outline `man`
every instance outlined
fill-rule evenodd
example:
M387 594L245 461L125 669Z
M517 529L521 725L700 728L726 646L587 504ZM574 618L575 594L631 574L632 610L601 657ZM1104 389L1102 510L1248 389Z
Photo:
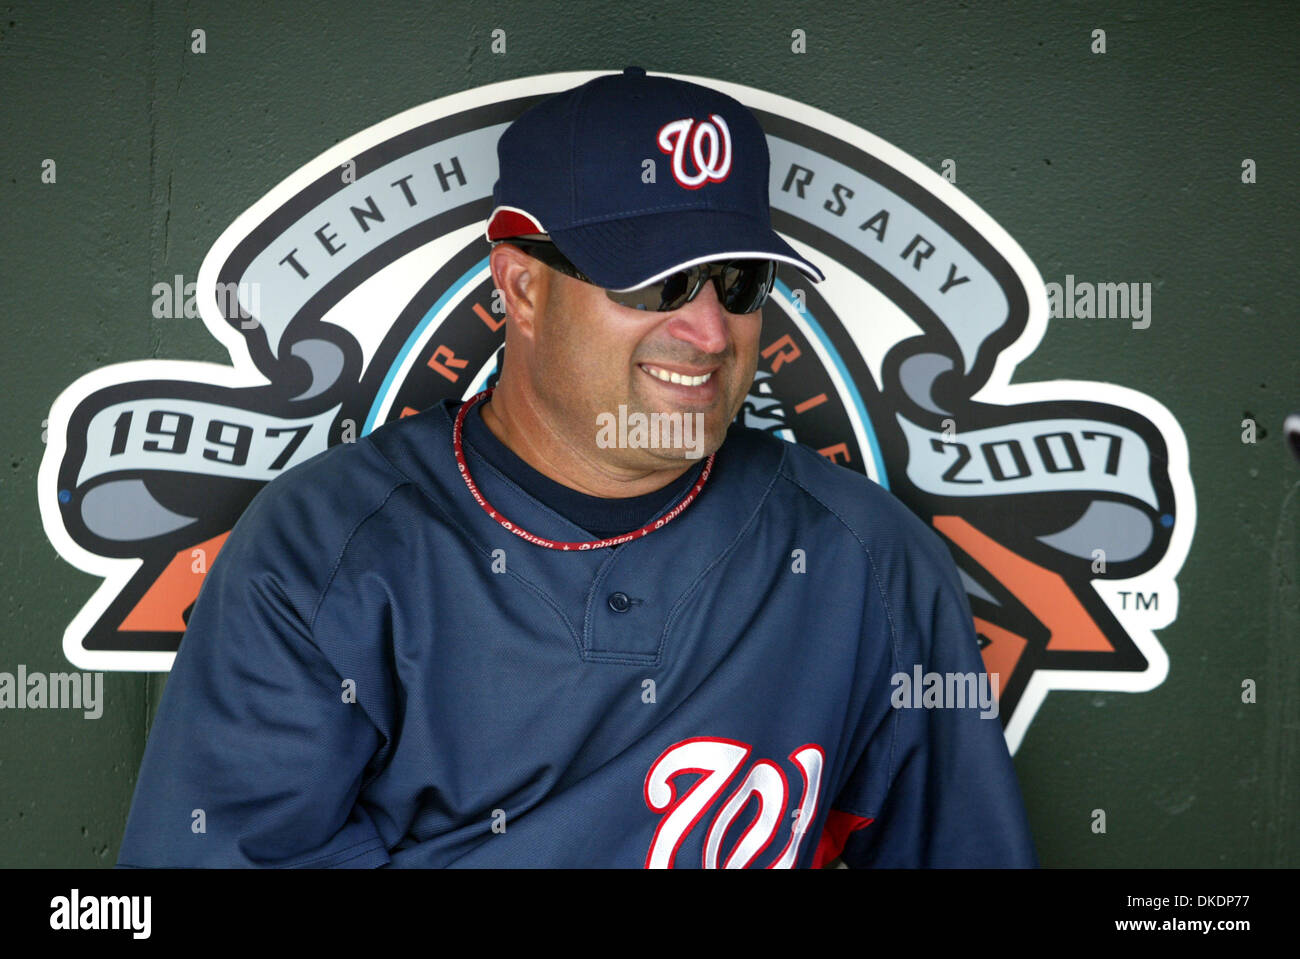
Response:
M978 645L957 571L940 538L880 486L805 449L733 423L756 373L763 307L779 261L817 281L822 275L770 228L767 143L755 117L729 96L629 68L544 101L516 121L499 140L500 175L487 228L492 276L506 303L506 352L496 387L464 402L449 400L319 455L264 488L242 516L207 576L171 673L146 751L119 866L383 866L810 867L842 858L850 866L1022 866L1036 861L1002 728L974 702L924 709L896 696L896 676L936 672L984 681Z

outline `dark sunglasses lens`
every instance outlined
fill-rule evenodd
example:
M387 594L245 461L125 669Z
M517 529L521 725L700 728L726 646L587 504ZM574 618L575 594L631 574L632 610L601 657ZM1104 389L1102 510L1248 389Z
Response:
M645 311L654 311L659 309L660 299L658 283L650 286L623 292L605 290L609 299L628 308Z
M660 281L634 290L622 292L606 291L609 298L622 305L633 309L655 311L669 311L674 310L685 304L698 283L697 271L693 269L676 273Z
M763 260L730 261L718 267L715 280L718 284L720 302L730 312L740 314L750 313L762 307L771 291L775 277L775 262ZM609 298L622 305L636 310L669 311L678 309L690 301L703 285L705 271L711 269L711 264L701 264L673 274L661 281L638 289L624 292L606 291Z
M771 290L775 275L775 264L771 261L748 260L728 262L719 273L723 292L720 298L724 306L729 312L740 314L754 312L764 304Z
M676 272L662 281L661 310L671 310L679 308L686 303L699 284L699 268Z

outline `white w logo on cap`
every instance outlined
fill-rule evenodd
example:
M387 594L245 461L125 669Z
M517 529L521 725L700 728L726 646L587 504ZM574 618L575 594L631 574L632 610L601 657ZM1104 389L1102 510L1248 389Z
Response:
M721 116L713 113L708 121L697 121L692 118L679 119L666 124L658 131L657 142L661 151L672 155L672 172L675 180L686 189L698 189L708 180L723 181L731 169L732 152L729 128ZM688 138L697 173L687 174L684 169L684 160ZM703 142L706 138L709 143L707 161L704 156Z

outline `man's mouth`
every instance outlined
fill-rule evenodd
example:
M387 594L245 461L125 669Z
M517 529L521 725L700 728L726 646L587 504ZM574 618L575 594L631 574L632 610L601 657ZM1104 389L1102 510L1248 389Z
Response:
M702 386L710 380L717 368L699 373L676 371L649 364L641 363L637 365L644 371L655 378L668 383L690 387Z

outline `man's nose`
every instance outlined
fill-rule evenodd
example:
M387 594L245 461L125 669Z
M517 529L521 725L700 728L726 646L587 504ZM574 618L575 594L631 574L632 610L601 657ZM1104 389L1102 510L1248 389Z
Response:
M730 339L729 316L719 301L712 278L695 297L678 310L668 323L668 332L677 338L690 344L702 352L713 354L721 353L726 349Z

